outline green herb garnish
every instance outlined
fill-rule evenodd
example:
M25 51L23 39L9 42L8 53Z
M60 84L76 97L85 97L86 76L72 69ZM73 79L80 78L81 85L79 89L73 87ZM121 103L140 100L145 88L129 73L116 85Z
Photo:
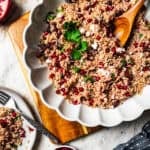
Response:
M77 23L75 22L69 21L71 22L65 22L63 26L63 27L65 31L64 36L67 41L76 43L76 48L73 49L72 54L71 52L72 59L76 60L80 60L82 56L83 52L85 52L88 48L88 43L86 41L82 41L81 38L81 34L79 30L78 28L77 30Z
M14 119L15 122L19 120L21 120L21 116L18 116L15 118Z
M115 80L115 74L113 73L111 73L111 76L112 80Z
M81 69L75 66L73 67L72 68L75 73L79 73L80 70Z
M54 19L56 16L54 13L55 12L49 12L46 17L46 21L49 22L49 21Z
M75 22L69 21L71 22L65 22L63 26L64 29L67 30L71 31L77 29L77 23Z
M78 46L77 49L78 50L81 52L85 52L86 51L88 47L88 43L85 41L81 41Z
M127 65L127 61L124 59L122 59L121 62L121 67L126 67Z
M141 32L139 35L140 40L143 36L143 34Z
M56 11L57 13L62 12L65 10L61 7L57 8Z
M94 79L90 76L85 76L84 79L85 82L89 82L93 83L94 81Z
M81 52L76 50L73 50L71 54L72 59L75 60L80 60L82 56Z
M73 30L69 30L65 31L65 32L64 36L67 41L78 43L81 39L81 34L79 30L77 29Z
M73 42L77 43L80 42L81 38L81 34L79 30L78 31L76 23L71 21L72 22L65 22L63 26L63 27L65 30L64 36L67 41Z

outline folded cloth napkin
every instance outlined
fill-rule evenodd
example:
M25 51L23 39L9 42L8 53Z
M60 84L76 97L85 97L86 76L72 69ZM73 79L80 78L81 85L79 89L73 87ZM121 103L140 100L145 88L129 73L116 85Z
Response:
M150 121L146 123L143 128L141 132L142 133L140 133L128 141L127 143L121 144L115 148L113 149L116 150L150 150Z

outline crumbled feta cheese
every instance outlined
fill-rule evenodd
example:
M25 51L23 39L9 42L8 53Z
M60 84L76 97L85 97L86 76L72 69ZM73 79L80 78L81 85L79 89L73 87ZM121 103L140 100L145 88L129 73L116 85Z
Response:
M98 68L97 73L103 74L101 75L109 77L110 73L109 71L103 69L99 69Z
M120 47L116 49L116 52L121 53L121 52L125 52L125 49Z
M98 45L97 42L95 42L90 46L94 49L97 49Z
M95 32L96 27L95 24L91 24L90 26L90 30L93 32Z
M91 34L88 30L86 33L86 37L89 37Z
M142 58L144 56L143 52L142 54L141 52L139 57Z
M47 64L53 62L49 59L48 59L45 61Z
M63 12L59 12L58 14L57 12L57 18L61 18L64 14Z
M83 28L78 29L80 30L81 34L84 34L85 33L85 29Z

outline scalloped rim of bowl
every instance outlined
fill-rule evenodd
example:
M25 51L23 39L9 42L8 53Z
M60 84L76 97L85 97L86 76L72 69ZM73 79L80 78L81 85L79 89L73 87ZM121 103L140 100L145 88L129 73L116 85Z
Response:
M134 97L138 96L137 95L131 98L133 100L127 100L122 104L116 108L112 109L91 108L90 108L87 106L84 107L88 107L92 111L96 109L97 109L98 114L99 113L97 117L100 117L99 121L94 122L96 121L89 122L79 118L79 113L77 117L67 116L58 108L60 107L54 107L47 103L42 94L42 90L41 90L33 84L31 74L32 74L32 70L27 63L26 59L26 55L28 47L27 41L26 40L26 36L28 31L30 27L32 27L33 22L32 19L33 14L38 8L43 7L44 7L44 0L41 1L43 2L40 3L31 11L29 19L29 23L26 27L24 31L23 36L24 50L23 59L28 72L28 76L31 84L34 89L38 92L42 101L48 108L56 110L59 115L65 119L71 121L76 121L83 125L90 127L94 127L100 125L108 127L116 126L125 121L131 121L136 119L141 116L144 111L150 109L150 103L149 101L149 106L146 106L143 99L142 102L138 103L137 102ZM130 106L129 103L133 103L132 102L134 103L134 107L138 107L138 110L136 111L132 108L135 112L132 116L125 117L122 113L122 107L123 105L127 105ZM117 121L115 118L116 113L118 113L119 118ZM80 105L79 107L78 105L80 112L83 105ZM128 112L130 108L127 107L125 111L126 112ZM109 119L112 117L113 115L113 120L110 121ZM105 121L102 119L104 119L103 115L105 114ZM114 114L111 116L110 117L110 112ZM148 87L150 90L150 86L149 85L144 88ZM109 121L107 123L107 118ZM71 104L67 103L70 105L73 105ZM78 106L74 106L72 107L76 107ZM141 99L139 98L138 98L136 99ZM140 103L144 102L143 103L143 104Z

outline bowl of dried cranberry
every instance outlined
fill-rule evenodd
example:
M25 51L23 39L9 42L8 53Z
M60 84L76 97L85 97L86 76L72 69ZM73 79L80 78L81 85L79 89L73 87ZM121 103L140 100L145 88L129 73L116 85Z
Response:
M150 40L149 8L144 8L138 15L135 27L128 46L123 48L119 46L118 41L113 35L112 20L120 15L134 5L134 2L127 1L119 2L112 0L111 4L104 0L86 1L67 1L59 0L53 1L43 0L32 12L30 16L30 21L24 33L24 44L25 46L24 61L27 67L29 77L34 89L38 92L43 102L48 108L56 110L63 118L72 121L77 121L84 125L92 127L99 125L108 126L108 127L117 125L124 121L130 121L139 117L146 110L150 109L150 101L148 101L148 97L150 97L150 78L150 64L149 60ZM104 5L100 5L102 2Z

